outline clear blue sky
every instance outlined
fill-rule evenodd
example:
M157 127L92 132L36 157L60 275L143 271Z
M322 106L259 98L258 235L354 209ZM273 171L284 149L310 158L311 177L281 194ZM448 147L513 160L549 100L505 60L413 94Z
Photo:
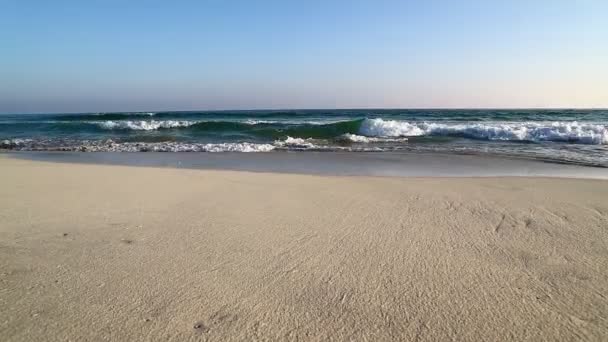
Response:
M226 1L96 1L0 0L0 112L58 112L267 108L444 107L608 107L608 0L401 1Z

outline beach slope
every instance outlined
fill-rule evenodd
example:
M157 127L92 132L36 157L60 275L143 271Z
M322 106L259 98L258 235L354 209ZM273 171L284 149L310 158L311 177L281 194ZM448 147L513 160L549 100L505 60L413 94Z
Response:
M607 340L608 332L608 181L547 178L413 178L345 177L50 163L15 159L0 155L0 339L4 341L72 341L319 340L448 340L471 341Z

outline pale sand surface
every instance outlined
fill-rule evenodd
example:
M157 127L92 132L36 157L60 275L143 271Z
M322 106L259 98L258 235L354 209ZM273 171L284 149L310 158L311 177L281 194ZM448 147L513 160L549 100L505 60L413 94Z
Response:
M296 340L385 340L530 341L608 340L608 181L537 178L398 178L342 177L67 164L17 160L0 155L0 341Z

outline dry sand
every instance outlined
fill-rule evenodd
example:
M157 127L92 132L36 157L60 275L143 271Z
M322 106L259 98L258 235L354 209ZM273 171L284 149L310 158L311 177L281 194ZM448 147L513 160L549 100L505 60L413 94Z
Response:
M47 163L11 159L0 154L0 341L48 341L333 340L387 340L530 341L608 340L608 181L534 178L389 178L317 176Z

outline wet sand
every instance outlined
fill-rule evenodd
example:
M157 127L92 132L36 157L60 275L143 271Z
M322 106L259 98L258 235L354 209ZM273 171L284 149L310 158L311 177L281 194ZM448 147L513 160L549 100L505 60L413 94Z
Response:
M258 172L308 174L342 176L423 177L485 177L508 176L580 178L595 179L608 179L608 168L551 162L537 159L509 158L490 155L392 152L293 152L277 151L268 153L250 153L228 152L221 153L159 152L131 153L101 152L14 152L7 154L16 158L42 161L112 165L166 167L212 170L226 170Z
M0 154L0 339L4 341L75 341L318 340L448 340L471 341L607 340L608 334L608 184L605 180L513 177L469 178L423 178L308 175L60 163L16 159Z

